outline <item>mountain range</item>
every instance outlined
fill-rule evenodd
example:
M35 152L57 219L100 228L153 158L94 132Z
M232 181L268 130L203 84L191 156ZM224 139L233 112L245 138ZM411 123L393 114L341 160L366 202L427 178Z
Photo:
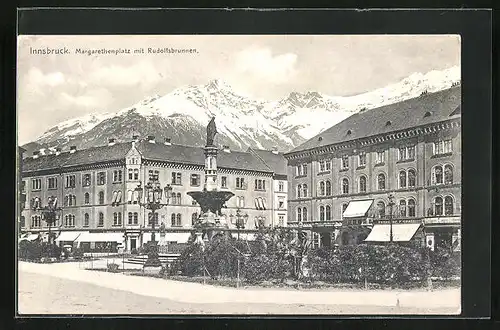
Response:
M225 145L236 150L245 150L249 147L260 149L277 149L281 151L287 151L355 113L417 97L424 91L434 92L451 87L452 84L460 81L460 67L453 67L445 70L424 73L415 73L394 84L368 92L352 96L330 96L314 91L300 92L292 92L282 99L274 101L262 101L239 95L226 82L216 79L204 85L194 85L182 86L165 95L155 95L117 112L99 113L92 114L62 122L48 130L36 140L23 146L27 151L26 155L31 155L33 151L41 148L78 146L76 148L84 148L106 144L111 137L119 141L130 141L133 135L144 137L152 134L159 141L169 137L174 144L201 146L205 145L205 126L214 115L218 133L215 142L220 146Z

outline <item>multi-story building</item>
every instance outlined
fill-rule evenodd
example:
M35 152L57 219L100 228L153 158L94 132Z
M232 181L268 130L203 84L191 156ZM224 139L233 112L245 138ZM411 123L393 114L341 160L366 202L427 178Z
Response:
M391 227L396 241L411 239L419 229L429 246L433 248L435 244L459 244L461 222L461 89L458 84L448 89L434 93L423 93L419 97L374 109L361 111L312 138L285 155L288 162L288 176L289 180L288 201L289 226L300 226L310 234L314 245L347 244L362 242L370 235L372 241L386 241Z
M186 192L203 190L205 157L203 148L183 146L172 144L169 138L159 143L152 135L143 141L134 136L131 142L117 143L111 138L108 145L81 150L71 147L68 153L57 150L52 154L42 154L38 151L24 160L23 179L25 184L28 203L22 214L27 220L21 230L26 233L44 233L47 229L37 208L45 205L50 196L57 197L59 207L57 229L61 233L56 241L64 243L81 242L88 249L112 242L123 243L127 250L137 248L150 240L152 223L150 212L139 205L136 189L139 184L144 185L154 179L158 179L162 187L168 184L173 188L167 205L156 212L155 225L165 228L166 241L185 242L189 236L193 221L200 212L199 206ZM276 199L281 197L282 192L274 190L276 180L286 181L284 161L282 154L257 150L238 152L225 147L218 154L218 175L219 189L232 191L234 195L226 204L226 215L235 214L237 209L248 216L247 229L254 229L258 226L272 226L277 215L286 217L286 207L276 209Z

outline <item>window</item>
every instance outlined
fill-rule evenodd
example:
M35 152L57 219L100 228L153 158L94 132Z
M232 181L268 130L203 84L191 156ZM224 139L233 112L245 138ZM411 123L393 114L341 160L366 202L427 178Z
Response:
M150 182L154 182L159 181L159 170L149 170L148 173L148 179ZM172 183L174 183L173 181Z
M303 184L302 187L302 197L307 197L308 195L308 188L307 184Z
M398 160L405 160L406 158L406 147L400 147L399 149Z
M99 204L102 205L104 205L105 201L104 195L104 191L100 191L98 196L99 200Z
M431 181L432 181L431 185L443 184L443 169L441 165L437 165L432 168L431 176L432 175Z
M57 178L48 178L48 189L57 189Z
M324 206L320 206L320 213L319 211L320 215L320 221L323 221L321 222L325 221L325 208Z
M176 197L177 201L177 205L181 205L182 203L181 197L181 193L177 193Z
M282 215L277 216L279 217L279 226L282 227L284 226L285 217L286 216Z
M226 176L222 176L221 179L221 188L227 188L227 178Z
M86 205L90 204L90 195L89 193L85 193L84 196L84 204Z
M399 187L402 188L406 188L407 178L407 176L406 171L402 170L399 174Z
M134 180L139 180L139 171L138 169L134 169Z
M348 194L349 192L349 180L347 178L343 178L345 179L342 179L342 193L344 194Z
M21 227L25 227L26 225L25 220L25 216L20 216L20 225Z
M376 157L376 164L383 164L385 161L385 152L383 151L379 151L381 152L377 152Z
M416 185L416 174L415 170L411 169L409 170L408 171L408 187L410 188L414 188Z
M73 215L66 215L64 221L64 226L67 227L74 227L75 225L75 216Z
M296 176L306 176L307 174L307 164L296 165Z
M65 206L75 206L76 204L76 196L71 194L65 196L64 203Z
M386 184L385 175L381 173L377 176L378 184L378 190L385 190L386 188Z
M133 180L133 169L128 169L128 180Z
M445 215L453 215L454 211L453 198L450 196L446 196L445 199Z
M301 198L302 196L302 184L299 184L297 187L297 198Z
M323 181L322 180L319 184L319 195L321 196L325 196L326 191L325 190L325 182Z
M66 178L66 188L74 188L76 184L76 176L74 175L67 175Z
M172 173L171 177L172 181L171 183L175 185L181 185L182 183L182 174L179 172L172 172Z
M408 159L415 159L415 146L411 146L407 148L407 155Z
M408 216L411 217L415 217L416 215L416 204L414 199L409 199L408 202Z
M407 146L403 147L400 147L398 153L398 160L400 161L411 160L415 159L415 146Z
M362 152L358 155L358 161L359 165L358 166L362 167L366 166L366 153Z
M181 219L181 214L177 214L173 213L171 216L171 226L174 227L178 227L182 226Z
M349 157L348 155L344 155L343 157L342 155L341 162L341 169L347 169L349 166Z
M246 205L245 204L244 197L242 196L238 196L237 199L237 207L242 208Z
M443 214L443 201L442 197L436 197L434 200L434 214L437 216L442 216Z
M265 210L267 209L266 200L265 198L259 197L257 198L255 198L255 206L257 210Z
M377 209L379 218L385 218L385 203L381 201L377 203Z
M149 214L148 212L148 226L152 226L152 223L154 217L154 222L156 227L159 223L158 213L154 213L150 212Z
M113 215L113 226L121 226L122 224L122 216L121 212L114 212Z
M266 189L265 184L266 181L262 179L256 179L255 182L255 190L260 190L262 191Z
M26 181L23 180L21 183L21 192L23 192L23 194L26 190Z
M101 212L99 212L98 219L98 227L103 227L104 225L104 214Z
M82 179L82 184L85 188L86 187L91 185L91 174L86 173L88 174L83 174Z
M449 165L445 165L444 170L444 183L447 184L452 184L453 182L453 170L452 166L448 164Z
M319 163L319 172L326 172L331 170L331 161L329 160L321 160Z
M304 221L308 221L307 213L307 209L308 208L304 207L302 209L302 220Z
M41 227L41 216L37 215L35 215L31 217L31 227L34 228Z
M239 189L246 189L245 182L244 183L244 178L238 178L237 176L236 181L236 188Z
M133 214L134 213L130 212L128 214L128 225L132 225L133 223Z
M302 221L302 209L303 208L299 207L297 209L297 221L300 222Z
M406 217L407 213L406 205L406 201L404 200L400 200L399 205L400 216L402 217Z
M359 192L363 193L366 192L366 182L367 180L365 176L361 176L359 179Z
M325 219L326 221L330 221L331 219L331 208L328 204L325 208Z
M106 182L106 172L98 172L97 175L97 185L104 185Z
M113 173L113 182L121 182L122 180L122 170L114 170Z
M33 179L32 182L32 189L33 191L37 190L41 190L41 179Z
M445 154L452 153L452 143L451 139L449 140L439 141L434 143L433 146L433 154L436 155L440 155Z
M283 181L279 181L278 184L278 191L280 192L284 192L284 183Z
M31 200L32 209L37 209L41 208L41 201L39 197L36 197Z
M325 186L326 190L325 188L326 191L325 192L327 196L333 195L332 194L331 183L330 181L326 181Z
M307 168L307 164L302 164L302 175L307 176L307 171L308 173Z

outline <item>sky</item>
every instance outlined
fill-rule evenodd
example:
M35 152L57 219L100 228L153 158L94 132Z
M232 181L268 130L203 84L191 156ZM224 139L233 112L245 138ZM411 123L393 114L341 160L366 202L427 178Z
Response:
M332 96L345 96L359 94L395 83L415 72L425 73L434 70L441 70L460 65L460 36L446 35L322 35L238 36L232 35L106 36L18 36L17 91L18 141L20 145L34 140L59 122L91 113L115 112L153 95L164 95L179 87L186 85L206 84L213 79L221 79L231 86L235 92L252 98L264 100L278 100L293 92L315 91ZM76 49L129 49L131 54L77 54ZM196 49L194 53L174 54L160 53L148 55L148 48ZM35 54L32 50L64 48L68 49L69 54ZM134 50L143 48L145 54L134 54Z

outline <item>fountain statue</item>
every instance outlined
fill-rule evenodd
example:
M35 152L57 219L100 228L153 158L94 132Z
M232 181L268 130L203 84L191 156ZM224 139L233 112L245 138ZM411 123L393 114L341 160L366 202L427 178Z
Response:
M202 236L206 236L209 240L216 234L224 229L228 228L227 220L222 211L226 202L235 194L229 191L220 191L218 187L217 166L217 159L218 149L214 145L214 138L217 132L215 122L215 117L212 117L207 127L206 145L204 149L205 157L205 179L202 191L193 191L186 193L190 196L197 202L201 209L201 213L193 224L193 228L197 237L196 242L203 242Z

